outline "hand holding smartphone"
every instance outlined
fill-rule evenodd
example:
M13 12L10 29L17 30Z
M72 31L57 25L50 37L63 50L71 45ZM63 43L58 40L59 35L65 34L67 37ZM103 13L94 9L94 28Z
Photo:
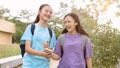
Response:
M47 48L45 48L44 51L45 52L49 54L52 54L53 51L51 49Z

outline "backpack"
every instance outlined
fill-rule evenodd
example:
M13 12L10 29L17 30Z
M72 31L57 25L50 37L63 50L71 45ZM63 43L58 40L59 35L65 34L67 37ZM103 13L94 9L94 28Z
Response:
M20 45L21 52L22 58L24 56L25 50L25 43L23 44L22 42ZM32 24L31 27L31 31L32 37L34 35L35 25L36 24ZM48 29L49 33L52 40L52 31L49 27ZM50 39L50 41L51 41L51 40Z
M64 52L63 47L64 46L65 34L61 34L63 35L60 35L59 39L60 37L60 42L61 54L61 58ZM86 44L87 36L85 35L81 35L82 41L82 43L84 47L84 57L85 59L86 51ZM87 68L87 62L86 64L86 68Z
M63 49L65 37L65 34L64 34L60 35L59 39L60 37L60 43L61 53L63 56L63 51L64 53ZM81 35L82 39L82 43L84 47L84 53L85 55L85 50L87 37L86 35Z

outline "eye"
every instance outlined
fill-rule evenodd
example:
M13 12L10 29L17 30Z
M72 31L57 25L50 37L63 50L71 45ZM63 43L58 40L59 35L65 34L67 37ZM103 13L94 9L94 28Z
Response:
M50 11L50 15L51 14L54 12Z
M64 24L68 22L66 21L64 21Z
M68 23L71 23L71 21L68 21Z
M48 10L44 11L47 12L48 12Z

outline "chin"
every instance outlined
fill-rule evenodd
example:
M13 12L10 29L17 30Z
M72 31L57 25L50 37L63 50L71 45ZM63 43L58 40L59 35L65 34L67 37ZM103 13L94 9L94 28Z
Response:
M70 30L66 30L70 33L73 31Z
M51 19L44 19L45 21L49 21Z
M45 22L50 21L48 19L44 19L44 21L47 21Z

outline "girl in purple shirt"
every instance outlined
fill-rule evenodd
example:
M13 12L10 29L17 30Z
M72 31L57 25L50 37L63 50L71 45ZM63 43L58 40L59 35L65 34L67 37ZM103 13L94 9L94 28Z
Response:
M51 54L51 57L56 60L59 60L60 58L60 61L57 68L87 68L85 67L90 68L92 68L92 59L91 61L92 55L92 49L90 40L88 35L82 27L79 20L78 16L74 13L68 13L64 18L64 25L65 29L63 30L63 34L65 35L63 48L62 49L61 49L60 38L62 36L59 36L58 40L57 38L56 46L54 51L55 52ZM82 40L81 36L82 38L82 35L85 35L86 36L85 47L83 45ZM62 54L62 50L63 49L63 52Z

